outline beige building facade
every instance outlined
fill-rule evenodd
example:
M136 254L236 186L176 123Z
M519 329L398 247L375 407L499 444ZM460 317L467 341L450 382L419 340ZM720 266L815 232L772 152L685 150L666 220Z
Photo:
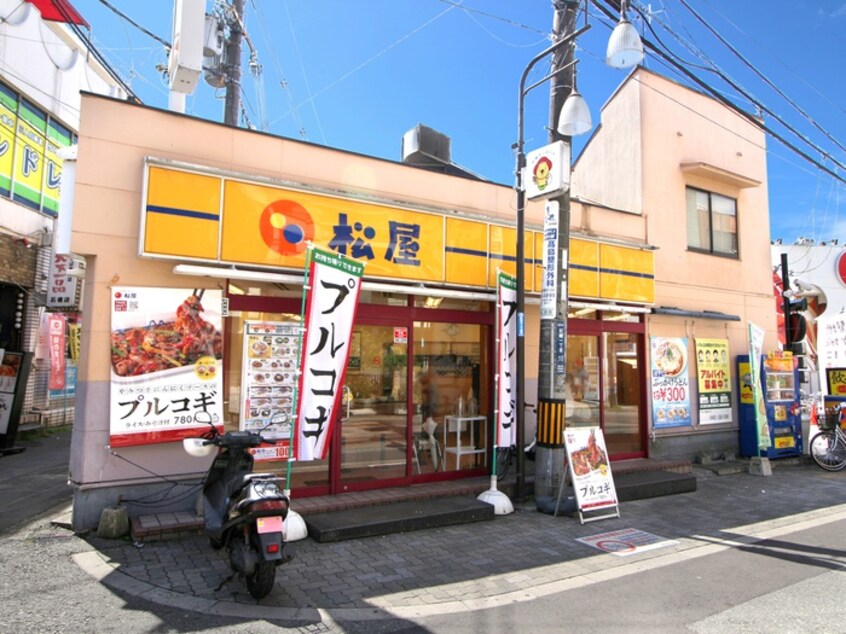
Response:
M83 95L71 251L86 258L86 291L71 465L76 530L95 527L103 508L122 501L134 515L151 512L148 495L162 493L160 509L193 508L195 498L172 489L172 482L197 483L208 464L186 455L179 442L155 442L155 432L139 443L114 441L133 436L114 411L127 377L116 377L115 341L127 333L115 328L116 295L176 288L203 299L206 314L220 317L221 422L228 429L242 428L291 405L287 390L296 374L283 339L300 325L304 240L367 262L340 412L326 459L293 465L290 483L294 498L488 474L494 409L496 269L515 272L515 195L511 186L437 173L407 165L239 129L93 95ZM731 357L747 352L746 327L750 320L767 330L767 344L774 344L764 135L747 120L712 100L643 69L636 69L606 104L599 127L574 166L567 371L572 378L567 403L568 424L603 427L612 459L643 457L693 458L700 451L736 451L738 440L736 373L731 380L728 418L703 423L699 411L694 339L724 340ZM527 210L526 401L535 402L543 241L543 205L533 202ZM665 409L656 421L650 346L655 337L683 342L689 405L671 410L686 424L669 426ZM271 357L256 358L256 326L278 328L267 342ZM286 450L283 442L261 467L286 474ZM168 438L192 434L190 426Z

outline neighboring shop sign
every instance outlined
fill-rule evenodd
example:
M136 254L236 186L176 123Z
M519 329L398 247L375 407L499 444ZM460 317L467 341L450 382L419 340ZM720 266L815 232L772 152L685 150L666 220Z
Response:
M65 365L65 378L63 387L56 389L49 389L48 394L49 400L58 400L74 398L76 394L77 372L77 367L73 362L69 361Z
M339 406L351 349L352 329L358 304L364 264L311 247L309 257L307 302L296 420L295 456L297 460L326 459L336 411Z
M601 517L619 516L618 501L603 434L599 427L569 427L564 429L564 437L569 471L571 478L576 502L580 514L614 508L615 513ZM586 520L582 517L582 524Z
M114 447L172 441L197 435L197 430L209 427L206 422L196 422L197 413L208 413L216 426L222 426L223 402L222 375L222 320L220 315L221 291L142 287L111 287L111 357L110 444Z
M287 459L289 455L291 428L294 419L297 378L300 323L245 321L242 358L240 430L259 432L267 439L275 441L274 446L257 448L254 453L256 459Z
M697 375L699 398L699 424L724 423L732 422L731 400L731 366L729 358L729 341L725 339L707 339L697 338L694 343L696 352L697 366Z
M5 352L0 361L0 434L6 434L7 432L12 413L17 383L21 371L22 353Z
M50 308L79 309L80 292L82 284L81 276L85 273L85 260L76 256L62 255L55 254L49 271L47 297L46 306Z
M66 322L63 316L58 314L51 314L47 318L50 369L48 387L49 390L62 390L65 386L65 377L66 341L65 330Z
M828 386L826 371L830 368L846 368L846 313L834 315L830 317L825 314L819 317L817 321L818 359L820 371L820 386ZM834 394L830 390L828 394Z
M0 155L0 193L34 209L38 209L54 217L58 214L62 162L58 155L59 150L72 144L72 135L69 130L49 117L46 112L38 108L4 85L0 85L0 142L6 149Z
M310 240L317 246L367 265L368 277L495 289L497 268L516 276L516 230L509 226L337 196L204 173L200 168L176 168L147 162L140 250L144 256L172 259L182 258L227 265L251 265L301 271L305 263L305 246ZM642 303L654 302L654 258L651 250L570 238L569 293L579 297ZM544 260L542 231L526 231L527 292L541 292Z
M16 435L32 358L32 353L25 353L11 352L0 350L0 406L0 454L16 453L23 449L13 447Z
M830 368L826 369L826 383L829 395L837 397L846 397L846 368L841 367L839 368Z
M556 277L559 245L558 234L558 224L559 204L555 201L548 201L545 206L543 252L543 272L540 302L540 319L545 320L553 320L556 314L557 306Z
M691 426L689 373L688 368L688 339L682 338L650 337L650 347L653 429Z
M516 311L517 305L516 280L510 276L500 272L497 299L497 377L496 385L497 395L497 405L496 409L497 431L496 446L501 447L509 447L516 444L516 345L517 341L516 330Z

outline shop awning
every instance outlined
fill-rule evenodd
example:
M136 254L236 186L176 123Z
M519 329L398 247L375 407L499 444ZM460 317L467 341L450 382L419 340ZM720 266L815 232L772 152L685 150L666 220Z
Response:
M178 264L173 267L173 273L178 275L201 276L226 279L300 285L303 283L303 274L281 273L200 265ZM363 281L362 286L363 290L421 296L465 299L483 301L496 301L496 293L468 290L425 286L421 284L414 285L394 284L385 282Z
M43 19L45 20L71 24L75 24L79 26L89 27L87 22L68 0L27 0L32 4L36 6L39 10Z
M725 313L718 311L704 310L702 311L688 310L675 307L666 307L662 306L651 309L653 314L705 319L709 319L729 321L741 321L740 316Z

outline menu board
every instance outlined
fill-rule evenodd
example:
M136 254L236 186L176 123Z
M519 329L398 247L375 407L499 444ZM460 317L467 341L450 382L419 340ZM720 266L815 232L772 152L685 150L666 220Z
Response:
M290 440L292 423L294 419L298 361L301 324L288 322L245 321L244 328L240 430L260 432L265 438L272 440ZM272 457L287 458L287 442L283 453L278 452Z
M18 378L20 372L23 355L19 353L14 353L6 352L0 360L0 434L6 434L10 423Z

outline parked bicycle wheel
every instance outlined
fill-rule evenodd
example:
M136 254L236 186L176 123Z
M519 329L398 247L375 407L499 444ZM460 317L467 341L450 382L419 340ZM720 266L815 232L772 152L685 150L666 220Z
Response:
M815 435L810 441L809 450L812 458L817 465L823 469L829 471L839 471L846 467L846 445L841 434L834 429L830 430L822 431Z
M496 474L497 480L502 480L508 473L512 461L513 451L512 447L498 447L496 450Z

